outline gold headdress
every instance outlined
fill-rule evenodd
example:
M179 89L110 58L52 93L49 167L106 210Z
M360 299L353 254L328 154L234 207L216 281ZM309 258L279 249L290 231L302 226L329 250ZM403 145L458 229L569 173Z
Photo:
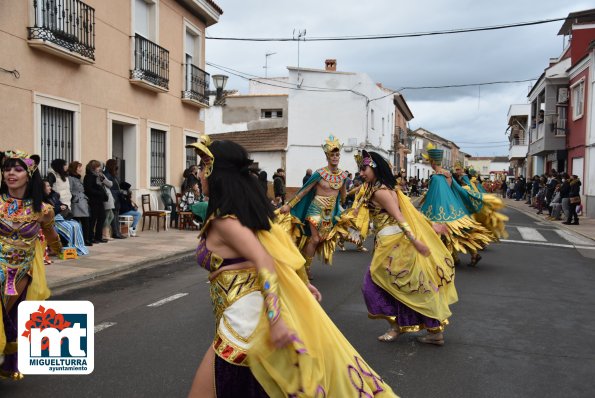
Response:
M30 157L30 155L23 151L18 150L16 151L5 151L5 159L19 159L23 161L26 165L29 176L32 176L35 171L37 170L37 166L35 162Z
M213 155L208 148L212 142L208 135L205 134L200 136L199 140L195 143L190 144L186 145L186 148L194 148L197 154L200 156L201 160L205 167L204 172L205 177L209 177L212 172L215 160Z
M340 150L343 146L340 142L335 136L331 134L325 141L324 145L322 145L323 150L327 155L331 153L332 151L336 150Z

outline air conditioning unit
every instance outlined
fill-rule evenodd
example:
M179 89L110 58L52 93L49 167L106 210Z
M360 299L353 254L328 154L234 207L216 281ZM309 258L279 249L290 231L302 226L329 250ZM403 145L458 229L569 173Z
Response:
M568 100L568 88L559 88L558 91L558 98L557 102L560 103L566 103Z

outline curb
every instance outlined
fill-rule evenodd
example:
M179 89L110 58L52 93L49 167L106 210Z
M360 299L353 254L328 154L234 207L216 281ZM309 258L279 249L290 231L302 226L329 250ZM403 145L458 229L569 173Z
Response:
M109 269L95 271L85 275L70 278L55 282L48 285L51 291L51 296L62 294L102 283L111 279L115 279L127 274L161 265L167 265L182 260L188 259L194 256L195 249L191 249L175 253L168 253L147 259L143 261L134 263L129 263Z
M570 228L565 225L560 223L558 224L544 218L543 218L536 214L528 210L525 210L506 204L506 207L515 210L528 216L538 221L542 222L546 222L551 225L564 230L580 235L591 240L595 241L593 237L588 235L585 233Z

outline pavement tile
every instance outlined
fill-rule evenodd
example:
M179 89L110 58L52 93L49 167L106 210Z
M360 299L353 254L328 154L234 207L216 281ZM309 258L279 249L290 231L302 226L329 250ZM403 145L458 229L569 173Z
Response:
M543 215L537 215L536 210L528 205L523 201L516 201L512 199L504 199L505 204L509 207L516 209L539 221L558 228L574 232L590 239L595 240L595 218L590 218L583 216L579 216L579 225L566 225L559 221L553 221L547 220L547 209Z
M160 232L148 231L140 232L138 237L121 240L113 240L107 243L94 245L89 248L90 254L74 260L62 260L52 257L53 264L46 267L46 277L50 288L68 289L88 280L95 279L131 269L138 268L158 260L184 255L191 255L197 246L197 231L180 231L176 229L169 230Z

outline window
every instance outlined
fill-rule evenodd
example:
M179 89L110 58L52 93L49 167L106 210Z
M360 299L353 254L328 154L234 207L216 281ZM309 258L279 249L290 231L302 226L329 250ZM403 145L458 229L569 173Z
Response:
M156 129L151 129L151 152L150 175L150 186L157 187L166 183L166 132Z
M573 120L579 119L583 116L584 104L584 79L579 82L572 87L572 110Z
M60 158L65 160L69 164L73 159L74 120L74 112L49 106L41 105L41 156L40 172L42 176L46 175L52 160Z
M262 110L261 111L261 118L264 119L272 119L281 118L283 117L283 113L282 109L264 109Z
M194 148L185 148L186 152L186 160L185 162L186 168L189 168L190 166L198 164L197 160L197 156ZM195 137L190 136L186 136L186 141L185 145L196 143L198 139Z
M135 26L135 32L147 39L156 42L157 40L157 31L156 26L157 14L155 0L135 0L134 8L135 10L134 16Z

